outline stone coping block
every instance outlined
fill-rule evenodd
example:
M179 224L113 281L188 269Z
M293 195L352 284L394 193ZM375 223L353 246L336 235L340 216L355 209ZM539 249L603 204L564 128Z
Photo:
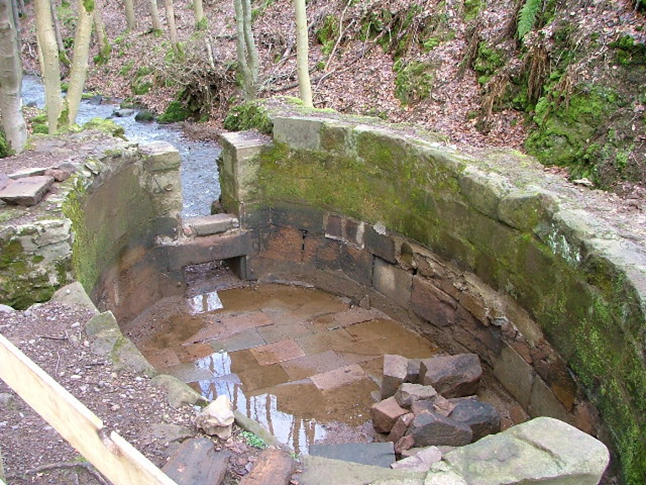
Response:
M331 459L347 461L367 465L389 468L395 461L394 444L390 442L381 443L376 442L372 443L353 443L331 444L312 444L309 448L309 454L312 456L318 456Z
M205 236L223 233L231 229L239 227L239 221L235 215L221 213L207 216L204 216L187 219L184 221L184 225L191 229L194 234L198 236Z
M155 141L148 143L139 145L139 151L147 158L146 165L147 169L152 172L162 171L174 169L180 167L181 159L179 152L173 145L168 142L162 141Z
M17 179L10 183L4 188L0 190L0 199L8 204L16 205L31 206L38 204L42 199L54 182L54 178L50 176L31 176Z
M540 417L513 427L501 433L486 437L473 444L456 449L444 455L442 467L447 464L450 470L470 485L511 485L515 484L584 485L598 485L609 462L609 452L605 445L591 436L559 420L546 417ZM443 482L433 481L434 469L432 467L425 485L438 485ZM448 473L440 467L437 472Z

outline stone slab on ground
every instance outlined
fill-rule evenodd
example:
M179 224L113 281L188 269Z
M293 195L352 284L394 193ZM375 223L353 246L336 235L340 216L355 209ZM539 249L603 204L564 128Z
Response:
M0 199L6 203L13 205L32 206L38 204L42 199L54 182L54 178L49 176L34 176L32 177L22 178L15 180L2 189L0 189Z
M161 470L165 473L179 485L188 485L217 484L221 483L227 470L227 465L231 454L227 451L216 452L213 441L205 438L197 438L184 441Z
M291 456L283 449L274 449L270 448L263 451L252 469L248 475L244 476L240 482L240 485L289 485L294 467L294 462ZM212 482L203 482L207 484Z
M250 350L260 365L265 366L293 360L300 358L305 357L305 354L295 341L291 340L284 340L272 344L256 347Z
M449 356L437 357L421 360L419 378L421 384L433 386L439 394L447 398L456 397L461 397L476 394L482 374L482 370L479 357L475 354L461 354Z
M353 364L344 367L320 374L313 375L310 379L319 390L324 391L335 389L347 385L352 384L358 381L369 378L363 369L358 364Z
M281 363L281 366L293 381L307 378L317 374L324 373L345 366L345 363L336 352L331 350L326 352L310 355Z
M310 445L308 453L312 456L318 456L331 459L340 460L367 465L389 468L395 461L394 444L390 442L380 443L355 443Z
M446 454L443 459L449 465L450 469L462 477L465 483L472 485L511 485L515 484L584 485L597 485L609 462L609 452L605 445L591 436L561 421L546 417L539 417L511 428L499 434L488 436L473 444L456 449ZM435 485L440 482L426 480L428 484Z
M239 222L236 216L231 214L225 214L221 213L206 216L191 218L184 221L184 225L189 227L198 236L204 236L217 234L225 232L230 229L235 228L239 226Z
M303 457L303 472L299 481L304 485L365 485L381 480L396 480L392 483L407 483L422 484L424 479L424 473L396 470L331 459L308 455Z

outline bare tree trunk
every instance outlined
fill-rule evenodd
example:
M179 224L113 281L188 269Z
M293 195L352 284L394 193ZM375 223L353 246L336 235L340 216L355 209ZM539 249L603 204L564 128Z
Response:
M308 36L305 0L294 0L296 15L296 20L297 60L297 67L300 95L303 102L306 107L313 107L311 81L310 81L308 61Z
M111 50L111 46L106 31L102 16L102 4L101 0L94 0L94 9L93 14L98 47L99 49L99 58L102 62L106 62L110 56Z
M20 15L19 6L16 0L11 0L10 8L11 8L13 26L15 30L15 33L18 45L19 51L20 52L21 41L20 24Z
M34 0L35 7L37 34L37 38L41 54L41 72L44 82L47 112L48 112L49 133L52 134L56 132L58 128L59 118L61 114L63 103L61 92L59 57L59 53L52 24L51 8L49 0Z
M251 12L249 0L234 0L235 13L237 33L237 55L239 67L243 77L243 87L245 100L251 100L255 99L257 95L258 73L258 57L252 30L251 29Z
M193 6L195 18L195 26L196 30L206 30L207 25L206 24L206 19L204 16L203 8L203 4L202 0L193 0Z
M19 153L23 149L27 136L26 127L21 109L21 93L22 67L11 11L11 3L7 0L0 0L0 112L2 116L2 128L12 150Z
M179 44L178 34L176 26L174 10L173 0L165 0L165 6L168 28L169 28L170 38L174 49L178 52L180 51Z
M150 9L151 13L152 27L153 31L162 32L162 27L160 19L156 0L150 0Z
M127 27L128 30L132 31L136 30L136 20L133 0L124 0L125 12Z
M90 12L86 9L84 0L78 0L78 15L74 46L74 52L66 101L68 113L68 119L67 121L70 125L75 123L87 73L88 66L89 50L93 21L93 12Z
M58 47L59 53L59 57L62 63L67 67L71 66L71 62L67 54L63 41L61 31L60 22L56 10L55 0L50 0L50 4L51 16L53 20L53 24L56 41Z

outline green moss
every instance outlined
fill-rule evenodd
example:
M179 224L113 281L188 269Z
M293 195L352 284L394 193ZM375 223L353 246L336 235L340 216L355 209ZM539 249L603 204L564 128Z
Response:
M262 105L257 102L246 102L230 109L225 118L223 124L224 128L231 131L243 131L252 129L256 129L262 133L269 134L273 131L273 123L270 118L267 111Z
M208 22L206 18L205 16L203 19L196 23L195 27L197 31L204 31L208 29Z
M130 72L134 66L135 62L134 60L129 60L131 61L126 62L123 66L119 71L120 76L128 76Z
M481 10L483 6L483 0L464 0L464 7L463 14L465 22L469 22L477 17Z
M409 62L399 59L393 64L393 69L396 74L395 83L395 96L405 105L420 101L427 98L431 92L434 80L434 67L427 63L416 61Z
M136 95L144 95L148 93L152 87L152 82L148 81L136 81L131 84L133 94Z
M11 155L12 153L9 143L6 138L5 132L1 129L0 130L0 158L4 158Z
M628 35L624 35L615 41L610 43L610 47L615 48L615 58L617 64L625 67L636 66L642 66L646 65L646 44L638 42L636 42L634 38Z
M82 128L90 130L90 129L103 131L103 132L111 134L113 136L123 138L125 137L125 132L124 128L113 121L108 119L100 118L96 117L91 119L84 124Z
M537 127L528 138L525 145L529 153L536 156L543 164L567 166L574 168L573 176L585 176L595 180L597 176L595 160L599 147L594 145L595 134L616 106L617 98L614 92L593 86L585 91L579 92L570 96L567 102L547 96L540 99L536 106L534 119Z
M486 84L497 71L506 64L506 56L503 51L490 46L484 41L479 44L477 56L474 62L473 67L478 77L478 82L482 85Z
M160 115L157 120L160 123L171 123L184 121L189 118L191 114L190 110L183 105L180 101L172 101L167 107L165 112Z
M326 55L330 54L339 36L339 21L334 15L327 15L324 19L320 28L314 33L317 40L322 46L322 52Z

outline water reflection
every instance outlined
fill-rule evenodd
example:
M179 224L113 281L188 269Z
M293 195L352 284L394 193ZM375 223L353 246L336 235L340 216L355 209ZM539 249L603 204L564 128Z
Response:
M218 292L214 291L213 292L197 295L188 300L189 313L193 315L215 311L223 308L223 304L219 297Z

